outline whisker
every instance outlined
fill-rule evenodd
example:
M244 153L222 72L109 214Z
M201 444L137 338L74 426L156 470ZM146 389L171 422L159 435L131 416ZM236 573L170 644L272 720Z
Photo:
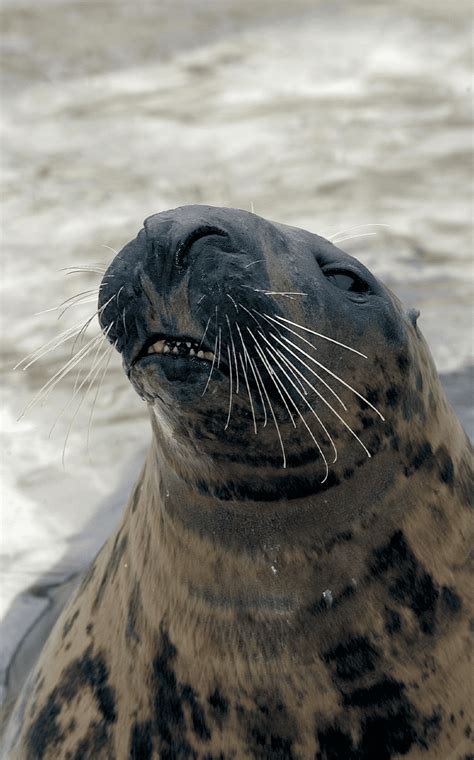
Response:
M226 319L228 327L230 340L231 342L234 361L236 374L236 383L235 381L236 389L236 394L240 393L239 392L239 375L236 355L236 351L232 332L228 315L226 315Z
M266 405L263 396L262 392L262 388L264 388L264 383L255 361L249 358L249 365L252 371L257 389L259 393L261 405L264 413L264 417L263 428L267 427L268 419Z
M221 328L219 325L218 334L218 351L217 368L219 368L221 359L221 347L222 339Z
M253 420L254 432L257 436L257 427L255 413L252 396L245 366L242 356L239 351L239 357L242 367L244 377L247 388L252 415ZM238 330L238 325L237 328ZM240 329L239 332L240 334Z
M273 376L274 372L271 366L267 360L257 340L251 330L247 326L247 330L251 336L255 344L255 347L259 355L261 360L265 367L268 373L280 396L288 414L292 424L296 429L296 424L285 399L282 394L279 387L276 382Z
M258 293L262 293L266 295L277 295L289 297L296 296L307 296L307 293L299 292L295 292L287 291L289 292L272 291L268 291L264 289L255 288L250 286L242 285L239 287L249 289L253 291Z
M29 362L21 369L25 370L39 359L65 342L78 334L83 324L82 321L65 330L58 336L56 336L39 348L30 353L15 365L13 369L15 370L21 367L25 362Z
M353 436L364 450L370 459L371 455L369 451L363 442L355 432L341 416L331 405L324 397L297 368L293 366L293 367L298 374L302 377L307 384L317 395L323 402L326 405ZM284 361L285 357L278 350L278 356L279 354Z
M203 334L199 343L199 347L202 345L208 329L211 319L211 317L209 317Z
M92 314L90 318L85 321L82 328L76 337L72 347L72 352L74 352L77 341L83 336L84 336L89 326L95 317L101 315L106 308L111 302L115 297L114 293L105 303Z
M216 359L217 343L218 338L216 334L213 354L213 358L211 368L205 387L203 391L202 396L204 396L207 390L213 371Z
M347 407L339 396L329 384L316 372L312 369L301 359L298 360L324 385L337 400L345 411L347 411ZM298 349L306 356L311 359L309 355L301 349ZM281 341L271 332L272 337L275 337L281 344ZM270 342L266 339L264 335L262 334L269 346L271 346ZM282 335L283 340L287 341L289 340Z
M263 385L263 388L267 402L269 405L272 416L282 452L283 460L283 467L285 470L287 465L286 454L285 449L280 430L273 407L271 402L267 391L265 385ZM250 363L253 364L252 360L250 358Z
M262 327L258 319L253 315L249 309L239 302L238 301L238 305L252 318L254 322L258 325L259 329Z
M244 352L245 364L249 366L252 371L262 405L264 416L263 428L267 426L268 419L267 412L267 408L263 399L262 390L260 389L264 387L263 381L257 367L250 357L239 325L236 323L235 325L239 334L240 341ZM247 389L250 394L248 382L247 384ZM257 378L257 374L260 379L260 384ZM255 428L255 432L257 432L256 427ZM254 421L255 423L255 416Z
M282 388L295 408L296 412L304 425L317 448L319 453L323 460L325 468L325 475L321 483L325 482L329 473L329 466L325 455L320 445L303 416L298 406L277 374L276 376L282 387ZM301 397L313 415L324 430L326 428L311 405L297 387L293 381L288 375L281 363L274 357L274 361L287 379L290 384ZM279 351L275 349L275 351L282 359L284 358ZM333 463L337 460L337 448L336 453ZM285 362L289 370L289 362ZM334 448L335 447L330 436L329 437Z
M98 365L100 365L102 358L99 354L102 347L102 341L97 342L97 347L91 367L82 381L78 384L80 374L81 370L79 370L74 386L72 395L71 397L57 416L49 432L48 437L51 436L59 420L66 410L71 404L80 392L85 383L93 376ZM110 330L111 326L107 329ZM93 382L94 377L92 379Z
M116 255L118 255L118 251L117 251L112 247L106 244L102 244L102 247L109 250L115 254Z
M245 270L246 269L258 263L265 262L265 259L259 259L261 260L256 260L244 266Z
M227 430L230 421L232 406L233 381L232 374L232 366L230 350L229 345L227 345L227 349L229 365L229 404L227 420L223 430Z
M63 446L62 457L62 465L65 466L65 456L68 440L74 424L74 422L79 412L99 373L102 368L101 366L105 358L111 355L111 352L106 348L99 360L98 365L96 365L94 374L92 376L87 389L80 400L78 404L68 427ZM87 451L88 449L88 443L87 445ZM106 365L107 367L108 361Z
M371 227L379 227L390 228L390 225L381 223L368 223L366 224L356 225L343 230L341 230L335 233L331 233L331 235L326 236L329 241L334 242L335 238L353 231L353 230L364 229Z
M292 346L298 351L306 356L307 358L333 377L347 388L363 401L378 414L382 421L386 421L384 417L374 405L369 401L352 386L346 382L340 377L329 369L323 364L312 357L306 352L287 338L283 338L285 342ZM272 334L273 337L288 351L300 361L299 357L290 349L276 336ZM314 372L305 364L310 372Z
M59 310L65 306L70 302L77 302L81 303L84 302L80 299L90 296L94 294L98 295L99 289L95 288L84 291L69 298L64 301L60 304L54 307L49 308L35 313L34 316L38 316L55 311Z
M366 359L368 358L366 355L355 349L334 339L292 321L286 318L276 315L277 323L281 328L285 326L280 324L281 321L292 325L306 332L313 334L326 340L342 347L352 352L357 354ZM275 319L269 315L265 315L272 321L275 321Z
M226 296L230 299L233 304L236 310L237 314L239 310L237 305L235 301L232 296L228 293L226 293Z
M91 408L88 421L88 425L86 439L86 446L88 452L89 450L89 445L90 435L92 427L92 420L96 402L101 388L113 353L117 346L117 340L112 346L110 346L103 372L98 384Z
M68 361L64 367L57 372L44 384L40 390L24 409L19 419L23 417L30 408L35 405L38 401L46 396L56 385L62 379L91 351L96 347L97 343L103 339L103 335L101 334L94 337Z
M338 244L342 242L358 238L366 237L371 236L375 236L378 234L374 232L369 232L367 233L361 233L345 237L335 239L331 241L334 244Z
M107 267L99 265L80 265L82 266L75 265L77 266L66 267L60 268L59 271L63 271L68 274L87 273L91 273L103 275L106 271Z

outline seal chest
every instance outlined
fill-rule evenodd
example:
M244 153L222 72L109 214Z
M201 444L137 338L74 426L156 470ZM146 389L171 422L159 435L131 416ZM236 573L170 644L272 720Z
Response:
M52 632L13 717L13 758L303 758L364 760L465 758L470 753L469 628L473 607L468 555L473 539L469 509L471 448L443 393L414 312L405 313L398 300L363 265L321 237L236 210L193 205L154 215L112 262L100 289L99 318L105 336L120 352L129 381L149 406L153 441L119 528L100 552Z

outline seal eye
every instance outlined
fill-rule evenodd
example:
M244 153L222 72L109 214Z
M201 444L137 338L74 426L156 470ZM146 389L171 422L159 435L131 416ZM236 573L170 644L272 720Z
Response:
M370 291L369 285L361 278L356 274L347 270L343 271L329 270L323 271L324 275L338 288L357 297L361 298Z

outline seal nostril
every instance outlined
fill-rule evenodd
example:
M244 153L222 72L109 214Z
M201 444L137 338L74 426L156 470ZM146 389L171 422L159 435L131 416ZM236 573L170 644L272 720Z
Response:
M186 268L186 258L193 244L194 244L199 240L204 237L215 235L223 237L227 237L227 233L224 231L216 227L202 226L195 229L188 237L178 248L175 255L175 264L176 268L182 271Z

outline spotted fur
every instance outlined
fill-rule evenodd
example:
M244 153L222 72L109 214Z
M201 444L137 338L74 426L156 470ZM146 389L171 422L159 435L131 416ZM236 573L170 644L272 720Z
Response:
M10 757L23 759L225 760L243 758L302 760L467 760L473 753L472 708L469 673L474 614L469 553L472 548L471 457L468 441L447 403L413 311L405 314L397 299L360 264L320 237L236 210L186 207L148 218L142 231L113 261L101 291L101 324L122 355L132 385L149 404L153 438L145 466L116 534L106 543L49 638L12 721ZM338 453L337 462L330 461L330 441L318 430L320 451L304 423L316 430L315 417L292 385L284 397L269 370L298 379L276 353L275 326L257 317L263 313L280 319L280 335L299 339L283 329L283 318L331 337L339 344L313 338L317 359L356 387L360 395L338 386L352 433L308 393ZM206 348L220 345L223 365L212 370L204 362L149 356L146 347L163 335L201 337L207 325ZM329 272L350 271L366 300L337 291ZM231 328L237 341L237 324L248 338L248 355L232 364ZM302 413L293 427L283 399ZM342 347L343 342L366 354L367 360ZM265 337L273 348L261 359ZM250 341L259 324L260 343ZM325 478L323 456L331 462Z

